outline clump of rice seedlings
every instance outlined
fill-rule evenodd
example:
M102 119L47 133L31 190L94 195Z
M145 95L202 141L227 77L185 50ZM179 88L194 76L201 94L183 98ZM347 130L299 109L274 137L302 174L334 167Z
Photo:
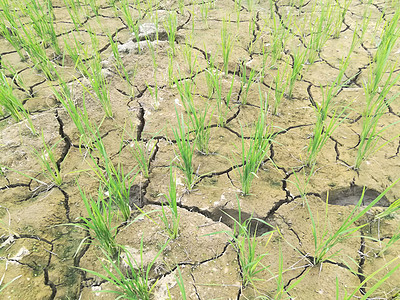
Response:
M292 58L293 60L292 68L292 72L290 76L289 75L288 93L288 97L292 99L292 95L295 83L303 68L307 58L307 49L297 49L293 54Z
M308 61L310 64L314 63L320 52L327 41L331 36L334 32L335 28L333 26L333 9L332 5L320 4L321 10L316 18L311 17L310 22L310 38L308 48ZM316 13L314 9L313 14Z
M9 73L8 77L13 79L11 81L11 82L18 87L19 90L22 90L30 97L33 95L23 79L22 78L18 71L16 70L12 64L8 64L6 61L2 62L2 67Z
M173 132L180 155L175 158L177 161L177 167L183 172L185 176L186 186L188 190L191 190L196 183L197 177L194 173L194 170L192 162L194 149L194 143L191 143L188 136L186 128L187 127L184 120L183 116L179 117L177 110L176 113L178 124L177 128L172 128Z
M175 42L177 30L177 20L176 13L174 12L170 13L169 13L166 21L164 24L164 29L166 30L170 47L172 50L172 55L175 56Z
M251 69L249 74L249 78L247 78L247 67L244 61L241 65L241 89L240 87L241 102L244 106L247 102L247 96L254 78L255 78L256 72L254 69ZM233 86L233 81L232 84Z
M228 68L229 58L231 51L232 50L234 41L232 37L228 32L228 26L230 23L229 19L227 22L224 18L221 30L221 46L222 50L223 66L223 70L226 77L228 74Z
M287 61L284 68L282 69L277 68L277 72L274 78L274 102L272 110L272 114L274 115L278 115L278 109L284 97L286 89L287 89L289 82L289 74L290 76L289 64Z
M85 64L81 63L80 64L81 73L90 83L92 90L97 97L107 117L112 118L113 115L111 103L109 95L109 88L108 83L102 71L101 58L99 52L95 49L98 49L98 43L97 36L93 33L91 33L92 46L95 50L92 58L89 63L89 69ZM86 86L82 85L85 90L91 95L94 96L92 94Z
M168 69L167 67L168 78L169 86L172 88L175 82L174 75L174 55L172 50L168 50L167 52L168 56Z
M168 194L163 194L168 203L168 209L172 215L169 219L167 216L165 210L166 209L164 204L162 201L162 213L160 217L168 234L171 239L177 239L179 232L179 228L180 216L177 209L177 204L176 181L176 174L172 171L173 167L170 165L170 182L168 190Z
M345 2L342 7L339 3L336 3L335 1L335 9L334 13L336 13L336 17L334 21L334 29L333 38L339 38L341 30L344 20L346 14L352 1L353 0L345 0Z
M88 9L90 7L92 11L95 15L95 16L99 16L100 5L97 2L97 0L84 0L85 5ZM87 14L91 14L90 13L87 9Z
M42 142L44 149L38 150L34 148L34 152L37 157L42 168L44 174L46 178L47 178L58 186L62 184L63 180L60 168L60 164L58 160L56 160L54 151L57 146L62 141L62 139L57 142L51 147L46 143L43 132L42 133Z
M13 94L13 88L4 73L1 70L0 75L0 105L2 106L2 110L0 110L0 113L4 115L6 112L10 114L14 120L18 122L20 121L27 120L28 127L35 136L37 131L35 129L28 111L23 105L21 101Z
M393 47L400 35L400 30L397 25L400 17L400 10L397 10L391 21L385 25L381 42L374 57L375 61L369 75L368 80L364 85L364 89L366 97L366 106L362 114L362 129L360 135L360 139L354 168L359 169L363 161L393 139L386 141L382 146L377 146L381 135L387 128L395 124L394 123L379 129L378 125L379 120L386 110L389 104L395 99L397 99L398 93L388 99L386 98L393 86L397 83L400 78L400 74L395 75L395 66L390 67L389 56ZM383 78L386 73L386 78L383 82Z
M133 16L130 5L130 1L128 0L122 0L120 1L121 7L121 9L124 20L128 27L131 33L132 32L136 32L137 24L137 19Z
M282 58L282 54L284 53L284 47L290 36L290 32L288 28L287 29L282 20L275 14L273 14L272 22L271 36L271 40L269 44L268 43L269 49L268 54L271 56L270 67L275 67L278 60ZM267 52L263 52L263 60L266 60L267 56ZM288 15L287 18L288 22L291 22L291 15ZM270 25L270 20L264 20L267 27L269 23Z
M187 36L185 40L185 44L183 48L183 50L184 58L188 66L188 70L190 74L193 74L195 70L195 68L197 61L197 54L196 56L195 54L193 58L193 43L192 37Z
M212 2L204 1L206 0L201 0L200 11L203 21L204 21L207 28L209 27L208 24L208 15L211 5L212 7Z
M356 297L362 300L374 299L376 297L370 298L373 294L380 286L400 268L400 262L392 268L389 268L393 263L398 261L399 257L395 257L395 258L391 260L386 263L381 267L369 275L355 288L351 294L347 295L347 291L345 294L344 300L350 300ZM390 270L383 276L373 285L368 284L369 286L368 290L362 294L362 297L354 296L359 293L360 289L364 287L370 282L376 279L378 273L385 270ZM336 299L339 299L339 283L336 277ZM392 299L397 299L400 293L396 293L396 294L389 298Z
M73 23L76 30L79 30L79 28L82 24L81 18L80 15L81 6L80 4L80 0L63 0L66 7L69 15Z
M19 7L23 14L30 18L32 27L36 33L40 38L45 47L47 45L51 45L57 55L61 55L61 50L58 41L54 26L54 15L53 8L51 0L45 0L44 6L36 0L30 0L29 2L25 2L21 5ZM27 26L22 24L21 23L22 27ZM46 9L42 8L46 7Z
M146 142L141 143L135 138L133 138L132 141L129 146L129 149L138 165L139 169L141 173L145 178L149 178L150 176L150 161L152 158L156 149L156 143L153 138L149 140ZM133 131L132 129L131 132Z
M129 219L131 210L129 199L130 190L137 175L136 168L134 168L126 174L121 163L114 165L107 152L97 127L93 128L90 128L92 136L93 136L92 147L94 151L89 151L88 155L91 161L90 168L104 188L105 192L120 210L125 221ZM98 154L100 160L94 155Z
M106 275L90 270L82 268L79 268L112 284L116 287L116 290L102 290L96 292L101 292L112 293L119 296L115 299L133 299L148 300L152 299L151 294L157 282L151 283L150 278L150 271L154 265L157 259L165 249L169 242L168 241L163 245L154 258L147 266L144 266L143 259L143 237L140 244L140 255L141 261L136 261L132 256L128 250L124 249L124 254L115 258L106 252L104 252L106 260L101 262L103 268L106 273ZM123 264L125 267L121 268Z
M341 250L332 253L331 249L338 244L347 239L353 237L355 232L356 232L367 224L355 226L353 225L360 219L384 196L400 179L400 177L387 188L374 200L367 206L361 209L361 207L363 200L365 189L364 189L359 201L337 230L333 233L329 232L329 226L327 225L321 230L318 226L310 207L306 194L303 198L310 216L312 233L314 241L314 255L309 262L313 265L318 265L327 260L329 260L336 256ZM328 219L328 198L326 202L325 218Z
M132 85L132 83L128 72L125 67L121 57L118 50L118 46L116 42L113 39L112 35L110 34L108 34L110 45L112 50L113 56L115 60L115 66L117 71L121 78L127 81L129 83L128 84Z
M210 124L212 117L212 113L209 119L207 124L207 118L210 105L207 103L203 111L204 112L198 112L194 104L193 93L192 91L193 83L191 80L176 80L176 85L178 90L184 107L189 117L191 128L195 134L195 140L194 142L198 151L206 156L209 152L208 148L210 137Z
M262 271L267 270L269 266L264 265L262 261L268 254L268 252L260 251L260 246L259 237L269 236L263 247L265 248L272 238L274 231L270 231L258 236L257 235L257 227L253 231L251 228L251 224L254 220L267 226L272 227L269 224L262 220L257 218L251 217L242 221L240 202L237 198L238 206L238 220L228 214L226 215L234 221L234 226L233 230L212 233L211 235L215 234L226 233L231 238L229 242L231 244L238 254L238 258L241 271L242 285L244 288L250 284L254 286L255 282L261 280L256 276Z
M95 200L84 192L78 184L79 191L88 215L87 217L79 217L84 223L75 223L72 225L88 230L92 237L98 242L100 247L112 258L118 258L120 251L120 246L116 243L115 238L117 231L117 226L114 225L114 221L116 216L111 207L111 202L104 199L104 191L100 185L98 193L98 199Z
M272 132L272 126L266 124L266 113L261 108L258 120L255 127L253 135L250 139L250 143L247 149L245 139L242 130L241 149L241 158L240 162L241 166L236 169L238 173L241 185L242 193L245 196L250 194L250 189L252 181L256 175L259 168L268 156L268 152L273 135Z

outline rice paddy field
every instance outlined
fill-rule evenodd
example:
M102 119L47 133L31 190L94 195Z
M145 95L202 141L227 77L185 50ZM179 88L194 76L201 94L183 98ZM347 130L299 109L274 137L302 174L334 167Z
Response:
M0 0L0 299L400 299L400 184L400 109L399 94L400 14L399 1L329 0L173 0Z

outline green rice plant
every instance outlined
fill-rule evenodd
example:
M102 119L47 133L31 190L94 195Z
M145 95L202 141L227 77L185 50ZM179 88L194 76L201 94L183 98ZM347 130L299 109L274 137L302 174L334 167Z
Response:
M24 2L23 5L19 5L19 8L25 16L27 16L30 18L32 27L36 33L40 38L45 47L48 45L51 45L57 55L61 55L61 50L58 41L56 32L54 26L54 15L53 8L51 0L46 0L44 5L37 0L31 0L28 2Z
M176 114L178 123L178 127L172 129L180 155L176 157L177 161L177 166L185 175L186 186L188 190L191 190L196 183L197 177L194 173L194 170L192 162L194 149L194 143L191 143L187 134L185 122L183 116L180 117L176 109Z
M52 81L56 79L56 74L55 76L56 71L55 67L52 62L49 58L43 45L38 41L31 28L27 26L22 26L22 30L24 33L24 39L22 45L24 49L33 63L38 72L42 72L45 77L49 80Z
M266 113L261 109L255 126L253 135L250 139L250 143L247 150L245 144L245 138L242 130L241 147L241 157L240 164L241 166L236 168L240 181L243 195L245 196L250 194L250 189L252 181L257 175L256 174L259 168L268 156L268 151L273 138L272 129L272 125L266 125Z
M121 7L121 9L124 20L128 27L131 33L132 32L136 32L137 22L136 18L133 16L130 5L130 1L128 0L122 0L120 1Z
M210 138L210 125L212 117L212 113L208 122L206 121L208 113L210 107L208 103L206 105L202 113L198 113L196 108L194 104L192 87L194 83L190 80L176 80L176 85L181 97L182 102L185 109L189 117L190 123L193 130L195 134L195 140L194 142L198 151L204 155L208 155L209 151L208 146Z
M114 225L114 221L117 215L112 211L111 202L104 199L104 191L100 183L98 194L98 199L96 200L86 194L77 183L80 194L88 214L88 217L79 217L84 223L73 223L74 226L88 230L92 238L98 242L100 247L112 258L118 258L121 247L116 243L115 238L117 231L117 226Z
M90 7L92 11L95 15L95 16L99 16L100 5L97 2L97 0L84 0L84 2L86 6L86 7ZM87 14L91 14L90 13L87 9Z
M321 11L317 13L318 15L314 20L313 15L310 19L310 38L308 46L308 61L310 64L314 63L320 52L327 41L331 36L334 32L335 29L333 25L334 18L333 17L333 8L331 4L321 3ZM314 9L313 13L314 15L315 11Z
M0 73L0 104L2 108L0 112L4 115L5 112L9 113L15 121L19 122L20 121L27 120L28 126L32 133L36 136L36 131L33 124L28 110L24 107L22 103L13 93L13 88L2 70Z
M272 23L271 36L271 40L269 44L270 52L269 50L270 57L271 55L270 67L275 67L277 62L281 58L284 51L284 47L290 36L290 31L286 27L281 19L275 14L273 14ZM268 29L271 20L264 20L266 25ZM287 17L288 22L291 22L291 14ZM263 55L265 58L266 60L266 55Z
M60 163L56 160L54 151L57 146L62 141L62 139L57 142L51 147L46 143L43 132L42 130L42 144L44 148L40 150L34 149L34 152L39 161L46 179L47 178L53 182L58 186L62 185L63 180L60 168Z
M290 76L289 64L287 61L283 69L277 69L277 72L274 78L274 102L272 112L273 115L278 115L278 109L281 102L284 97L284 95L289 83L289 74Z
M175 84L174 73L174 55L172 50L168 50L167 52L168 56L168 67L167 71L168 73L168 79L169 85L172 89L174 82Z
M24 91L28 96L33 96L30 94L32 94L29 88L26 84L24 80L22 78L20 74L10 62L10 64L6 62L2 62L2 67L9 73L8 77L11 78L12 78L11 82L19 88L19 89Z
M200 11L202 18L203 22L204 21L207 28L209 27L208 24L208 15L211 5L213 4L209 2L204 0L201 0Z
M115 59L115 66L117 71L121 78L127 81L129 83L128 84L132 85L132 83L128 72L125 67L121 57L118 50L118 46L116 42L113 39L112 35L110 34L108 34L108 36L110 44L114 59Z
M186 300L187 299L186 294L185 288L183 280L181 271L179 265L177 267L179 277L176 277L176 280L179 287L182 298L182 300Z
M295 83L303 68L305 64L307 57L307 49L304 50L298 49L293 53L293 59L292 72L290 76L289 75L288 93L288 97L292 99L292 95Z
M154 138L152 138L143 144L139 142L136 138L132 138L132 142L130 144L129 149L138 165L140 171L145 178L149 178L150 176L150 171L149 167L150 165L150 161L152 158L156 150L156 143L154 142ZM130 131L133 132L133 130Z
M269 270L273 276L273 278L276 282L276 288L274 292L269 296L264 297L264 296L259 297L259 299L272 300L272 299L276 300L289 299L290 299L289 292L295 288L306 276L310 269L309 269L300 276L293 281L289 281L287 284L284 282L283 275L285 272L291 270L283 270L283 256L281 246L279 243L279 251L278 270L278 274L276 275ZM277 228L278 233L280 228Z
M174 12L170 13L169 13L166 21L164 24L164 29L166 30L170 47L172 50L172 55L175 56L175 42L177 30L177 20L176 13Z
M397 200L390 204L390 206L386 208L383 212L380 213L375 216L376 219L381 219L389 216L394 213L400 209L400 199L397 199Z
M316 107L317 120L314 127L314 131L309 143L307 150L308 156L306 163L309 167L316 164L318 155L324 146L338 126L347 118L347 115L344 116L347 107L343 108L341 112L337 114L336 110L333 111L329 122L327 122L327 111L324 112L323 105ZM323 97L323 101L325 100Z
M97 97L107 117L112 118L113 116L112 108L109 93L109 89L107 80L104 76L102 72L101 58L99 53L96 51L93 56L89 63L89 68L83 64L80 66L82 74L90 83L92 90ZM97 49L96 45L97 39L94 34L90 34L93 40L92 44L96 50ZM92 96L92 94L86 86L82 85L85 90Z
M216 97L217 103L218 125L222 127L225 125L226 116L228 112L233 90L233 87L235 79L235 75L232 75L232 78L229 90L225 98L223 97L222 92L222 87L221 76L220 71L216 68L212 67L211 69L207 68L205 72L209 73L205 77L210 81L206 84L209 84L209 93L213 90ZM236 74L236 69L235 72Z
M82 21L80 15L81 6L80 4L80 0L63 0L66 8L71 19L74 24L75 29L78 31L80 26L82 25Z
M184 58L188 66L189 73L192 74L194 73L197 60L197 54L196 56L195 54L193 58L193 40L192 37L187 36L185 40L185 46L184 44L183 50Z
M21 50L23 49L21 45L22 41L22 38L20 37L19 30L15 28L6 26L6 24L2 22L0 22L0 35L6 39L14 48L18 54L21 60L21 61L25 61L26 57L23 51ZM5 16L3 15L6 10L3 8L3 11L0 11L0 15L2 19ZM2 2L0 1L0 7L3 7L4 7ZM7 0L2 0L2 1L6 1Z
M399 257L396 257L388 262L378 269L366 277L354 290L349 296L346 291L343 300L350 300L357 296L355 296L360 290L363 287L369 282L375 279L377 274L382 271L385 270L395 262L398 261ZM374 299L370 297L380 286L400 268L400 263L398 263L372 286L368 288L368 291L360 297L356 297L362 300ZM339 300L339 285L337 277L336 280L336 300ZM391 299L398 299L398 293L390 298Z
M343 6L335 2L335 9L334 13L336 13L335 19L334 22L334 29L333 38L339 38L341 30L344 20L346 14L352 1L353 0L345 0Z
M363 200L365 189L364 189L359 201L337 230L330 234L328 227L321 230L317 227L316 221L312 213L306 194L304 198L311 222L311 228L314 241L314 255L310 263L313 265L317 265L336 256L341 251L339 250L331 253L331 249L343 241L355 235L353 234L366 225L366 224L354 226L354 223L361 219L400 179L400 177L388 187L366 207L362 208L361 207ZM328 199L326 200L325 218L328 219Z
M250 70L249 78L247 78L247 67L245 63L243 62L240 68L241 68L241 85L240 92L241 98L241 102L244 106L247 102L247 99L248 93L250 89L251 85L256 74L256 71L253 69Z
M221 30L221 46L222 50L223 66L223 70L226 77L228 75L229 59L230 54L233 48L234 41L232 37L228 32L228 25L230 24L230 20L226 21L227 20L223 19L223 24Z
M238 208L238 220L228 214L226 215L234 221L234 226L233 230L212 233L208 235L224 233L230 237L230 243L237 252L238 254L238 258L241 271L242 285L244 287L248 286L249 284L254 285L255 282L263 279L257 278L257 274L269 268L269 266L264 265L262 261L269 253L263 251L259 254L260 243L258 238L265 236L268 236L268 240L264 243L264 248L268 245L273 235L274 231L270 231L257 236L257 227L253 230L251 228L251 224L254 220L263 225L271 226L263 220L257 218L251 217L245 220L242 220L240 202L237 196Z
M162 201L162 213L160 217L168 234L171 239L177 239L179 232L179 226L180 216L177 209L177 205L176 182L176 174L172 170L173 166L170 166L170 184L168 190L168 194L163 194L168 203L168 209L171 214L171 218L169 219L166 214L164 204Z
M123 218L125 221L129 219L131 210L129 199L130 190L137 175L136 168L134 168L126 174L124 169L121 163L120 163L115 166L108 154L97 127L89 128L91 132L93 148L99 156L99 161L91 150L88 154L92 164L88 164L91 170L104 187L105 191L122 213Z
M380 145L378 145L381 138L381 134L389 128L399 122L397 122L390 124L380 129L378 125L381 117L385 112L389 104L397 98L400 93L397 93L388 99L385 98L394 85L400 78L400 74L393 78L395 67L394 65L389 72L389 75L387 79L380 88L380 92L374 91L370 94L368 84L364 85L364 89L366 96L366 106L362 114L363 119L362 123L362 127L360 135L360 141L358 147L354 169L358 170L360 167L363 161L367 160L370 156L390 142L400 135L397 135Z
M124 248L124 257L119 256L115 258L104 251L104 253L106 260L101 262L103 269L106 273L106 275L88 269L80 268L80 269L98 277L112 284L116 287L116 290L101 290L100 292L112 293L119 296L115 299L133 299L148 300L152 299L151 295L152 291L156 285L157 279L153 284L150 279L150 271L154 265L157 259L165 249L169 242L168 241L163 245L154 258L147 266L144 266L143 259L143 236L140 245L140 257L141 261L136 261L128 251ZM123 270L120 266L125 263L127 271Z

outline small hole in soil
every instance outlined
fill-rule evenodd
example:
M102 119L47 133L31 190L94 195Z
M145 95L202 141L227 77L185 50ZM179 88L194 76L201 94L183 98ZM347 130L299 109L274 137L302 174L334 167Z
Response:
M329 190L329 197L328 202L329 204L346 206L351 205L356 205L360 200L363 191L363 187L359 186L350 186L352 187ZM379 196L381 193L375 190L366 188L362 202L362 206L367 206ZM391 204L384 195L374 206L387 207ZM327 192L323 192L321 195L321 199L326 202Z
M260 236L265 233L273 230L273 228L266 224L253 218L257 218L262 219L255 215L252 215L248 213L241 211L241 220L239 220L239 212L234 209L215 209L211 214L210 218L216 222L221 222L233 229L234 228L235 220L239 223L242 224L251 217L249 224L250 230L250 234L253 235L256 233L256 236Z

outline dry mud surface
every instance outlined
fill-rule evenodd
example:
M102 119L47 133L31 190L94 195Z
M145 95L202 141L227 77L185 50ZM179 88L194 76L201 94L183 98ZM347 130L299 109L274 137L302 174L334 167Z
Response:
M376 206L369 210L354 226L367 224L329 250L328 260L313 266L315 249L310 210L315 220L319 242L325 240L337 230L352 211L362 192L362 187L367 187L363 205L367 205L400 176L399 137L400 106L398 100L392 101L379 121L378 128L393 125L381 133L380 144L388 143L365 160L358 171L353 168L359 143L365 97L363 85L368 78L384 24L393 17L397 1L351 1L342 21L339 38L329 38L313 63L304 65L290 98L285 95L275 116L271 112L274 95L274 79L287 61L292 69L294 53L307 47L310 36L310 27L321 8L312 1L262 1L236 3L228 0L204 1L160 1L131 3L131 12L138 25L158 22L160 34L151 44L155 55L156 69L148 42L141 42L139 52L135 37L129 30L117 0L114 4L102 0L97 2L99 8L97 17L87 2L79 8L81 23L75 27L63 1L53 1L54 22L61 48L74 37L89 50L85 64L90 62L92 50L89 31L98 37L98 46L114 117L106 118L98 100L68 54L57 58L49 47L48 54L57 70L72 89L75 103L80 108L84 104L91 121L97 125L107 151L114 164L122 164L125 170L132 170L137 164L130 150L134 138L144 147L153 148L149 179L137 174L130 196L151 218L139 217L132 223L118 219L116 241L140 259L139 248L143 242L143 260L148 263L162 250L150 273L154 299L182 299L177 281L179 266L188 299L276 299L281 276L282 299L342 299L353 291L358 299L399 262L385 265L400 255L399 242L395 243L382 255L377 255L399 228L399 214L378 221L373 217L400 197L400 185L395 185ZM99 181L91 170L90 149L83 145L78 132L65 109L53 94L52 85L57 90L59 82L46 79L34 66L30 59L23 61L6 39L0 37L0 55L4 73L11 79L10 70L3 66L13 66L25 84L26 89L14 82L14 92L29 111L38 135L33 135L25 122L16 122L6 113L0 120L0 154L1 271L4 284L18 278L0 293L0 299L115 299L115 295L98 291L116 288L80 268L103 272L101 265L104 257L98 243L89 233L75 226L87 213L77 186L93 196L98 193ZM190 191L186 188L184 174L177 169L178 210L181 219L179 236L162 248L169 239L158 216L169 185L169 165L177 162L179 153L172 129L178 125L176 113L188 120L176 84L171 84L168 75L170 45L163 28L170 12L176 12L177 32L174 47L176 52L171 65L174 77L191 82L194 104L200 113L209 103L210 130L209 155L194 151L193 161L196 183ZM366 14L370 19L362 40L354 49L344 76L347 83L333 100L337 108L347 106L348 117L342 120L319 154L314 170L304 166L308 146L316 120L316 107L322 100L321 88L331 84L338 76L341 61L348 53L354 32L359 31ZM260 95L270 101L265 125L274 133L268 154L253 180L249 195L242 195L239 175L242 134L249 141L260 110ZM258 254L266 253L261 262L266 268L256 275L257 281L245 286L237 249L230 242L234 221L226 215L238 218L239 204L243 220L252 216L268 222L271 228L259 223L257 228ZM216 91L208 98L206 71L210 57L221 71L222 94L227 95L232 82L232 100L226 110L224 127L218 125ZM263 66L263 49L268 53L273 43L273 16L282 22L291 35L285 40L280 59L273 67L267 54L264 77L259 74ZM53 148L64 181L56 186L45 174L33 150L43 150L43 140ZM400 274L397 270L370 297L376 299L398 299ZM226 27L233 40L227 74L222 74L221 30L226 19L231 21ZM131 86L116 70L107 33L118 43L124 65L131 78ZM244 103L240 75L244 67L257 72ZM396 42L389 59L393 64L399 60L400 44ZM382 267L386 266L364 285L360 283ZM395 95L399 90L395 84L388 97ZM154 88L158 87L158 104L154 97ZM331 5L345 6L343 0ZM131 220L140 214L132 211ZM187 61L191 52L192 62Z

